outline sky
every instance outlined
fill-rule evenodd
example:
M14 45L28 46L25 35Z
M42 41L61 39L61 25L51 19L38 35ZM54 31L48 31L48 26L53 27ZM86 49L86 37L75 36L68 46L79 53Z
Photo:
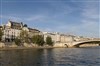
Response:
M53 32L58 32L62 33L75 35L79 36L92 37L100 37L100 29L99 25L100 25L99 21L100 17L99 18L100 14L99 12L100 6L100 0L0 0L0 21L2 24L6 24L7 23L9 19L13 21L19 22L23 22L23 23L28 25L29 27L38 29L42 31Z

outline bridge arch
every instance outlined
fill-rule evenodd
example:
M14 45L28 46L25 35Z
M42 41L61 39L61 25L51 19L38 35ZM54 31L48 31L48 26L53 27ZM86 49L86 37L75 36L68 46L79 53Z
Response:
M98 44L100 47L100 41L87 41L85 42L80 42L73 45L73 47L79 47L80 45L92 43L93 44Z
M63 44L67 47L68 49L68 45L67 44Z

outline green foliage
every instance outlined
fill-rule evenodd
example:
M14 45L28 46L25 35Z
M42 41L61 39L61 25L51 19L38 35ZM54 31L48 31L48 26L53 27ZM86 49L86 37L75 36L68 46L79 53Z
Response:
M48 46L53 46L53 42L51 37L47 36L49 37L46 37L46 44L50 45Z
M22 41L23 42L29 43L29 36L27 31L26 30L22 30L20 33L20 38Z
M34 35L32 38L32 42L40 46L43 46L44 44L44 40L43 36L39 35Z
M3 33L1 29L0 30L0 40L1 42L2 38Z
M19 46L21 45L21 40L17 38L15 40L15 44Z

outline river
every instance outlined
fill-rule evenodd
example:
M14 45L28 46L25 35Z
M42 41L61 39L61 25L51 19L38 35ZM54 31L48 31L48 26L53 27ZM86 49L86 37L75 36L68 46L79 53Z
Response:
M0 66L100 66L100 47L93 47L89 48L61 48L45 49L36 49L20 50L14 50L0 51Z

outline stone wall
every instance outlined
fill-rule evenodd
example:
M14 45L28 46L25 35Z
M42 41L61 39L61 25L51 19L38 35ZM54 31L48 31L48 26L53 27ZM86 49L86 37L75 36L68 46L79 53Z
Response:
M66 43L55 43L53 47L68 47L64 44Z
M0 48L6 47L5 46L5 44L1 42L0 43Z

